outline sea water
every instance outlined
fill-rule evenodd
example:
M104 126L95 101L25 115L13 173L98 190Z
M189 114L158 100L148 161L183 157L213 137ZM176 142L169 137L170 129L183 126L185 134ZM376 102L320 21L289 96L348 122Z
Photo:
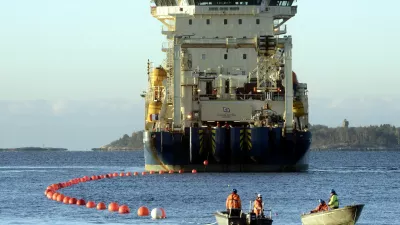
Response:
M44 192L47 186L54 183L64 182L74 178L117 172L140 172L144 170L143 151L131 152L107 152L68 151L64 152L0 152L0 224L178 224L211 224L216 222L213 213L218 210L224 210L226 198L233 188L237 189L242 201L243 209L248 210L250 200L254 200L257 192L262 194L266 209L272 209L274 225L301 225L300 215L316 207L320 198L328 201L330 189L336 189L341 206L357 203L365 204L358 224L370 225L389 224L400 224L399 214L400 196L400 151L363 152L359 151L336 151L310 152L309 158L310 164L309 172L303 173L223 173L171 174L122 177L92 181L65 188L58 191L65 195L108 204L113 201L130 206L131 213L122 215L108 210L101 211L80 206L63 204L46 198ZM159 206L165 209L168 218L161 220L153 220L149 217L137 217L137 210L141 205L152 209Z

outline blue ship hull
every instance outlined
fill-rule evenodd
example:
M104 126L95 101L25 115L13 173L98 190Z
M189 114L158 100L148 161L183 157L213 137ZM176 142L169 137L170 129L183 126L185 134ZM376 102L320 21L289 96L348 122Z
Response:
M237 127L229 128L222 127L216 128L197 128L191 127L185 129L185 133L173 133L165 131L156 131L158 132L145 131L144 136L145 171L165 171L172 170L177 171L179 170L190 171L195 168L198 172L296 172L308 170L308 160L307 153L311 144L311 133L308 131L297 131L290 135L282 136L282 128L254 127L256 128L241 128ZM208 160L208 166L204 165L204 160Z

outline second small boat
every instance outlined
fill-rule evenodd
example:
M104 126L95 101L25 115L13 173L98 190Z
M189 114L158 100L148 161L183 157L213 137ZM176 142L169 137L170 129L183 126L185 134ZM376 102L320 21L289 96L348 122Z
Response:
M346 206L345 207L327 211L317 212L318 213L305 214L301 216L301 220L303 225L355 225L359 218L361 214L364 204L358 204L354 205Z

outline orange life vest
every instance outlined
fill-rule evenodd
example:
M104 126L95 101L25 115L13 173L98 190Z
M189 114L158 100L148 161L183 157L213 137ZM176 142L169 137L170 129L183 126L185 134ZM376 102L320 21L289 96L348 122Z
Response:
M262 208L263 208L262 204L262 200L258 200L258 199L254 201L254 204L253 211L257 216L261 214L262 212Z
M229 209L241 209L241 200L239 196L239 195L233 193L229 195L226 201L226 208Z

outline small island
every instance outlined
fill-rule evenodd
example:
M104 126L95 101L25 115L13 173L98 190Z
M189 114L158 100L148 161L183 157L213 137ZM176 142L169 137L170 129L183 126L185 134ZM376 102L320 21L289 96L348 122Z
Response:
M42 147L23 147L19 148L0 148L0 152L21 152L38 151L65 151L69 150L65 148L60 148Z
M319 151L324 150L400 150L400 128L389 124L384 124L376 126L349 127L349 122L345 119L341 127L330 127L323 125L311 125L310 129L312 133L312 143L311 150L315 150ZM126 151L143 150L143 131L134 132L131 136L126 134L119 139L99 148L93 148L94 151Z
M126 134L122 137L106 145L99 148L92 148L93 151L128 151L143 150L143 131L139 131L137 132L133 132L131 136L130 136Z

